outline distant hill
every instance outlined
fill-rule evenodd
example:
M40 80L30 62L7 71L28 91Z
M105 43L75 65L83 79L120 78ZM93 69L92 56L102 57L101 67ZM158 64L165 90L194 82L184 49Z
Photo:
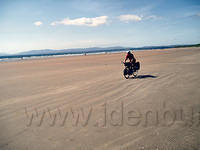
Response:
M0 53L0 56L4 56L9 54L4 53Z
M36 50L32 50L24 52L18 53L16 54L19 55L29 55L44 54L57 54L70 53L68 54L72 53L74 54L75 53L85 53L83 52L87 53L99 51L98 52L104 51L117 50L128 49L124 47L109 47L105 48L97 47L92 47L90 48L80 48L68 49L64 49L56 50L50 49Z
M179 48L188 47L200 47L200 44L194 44L190 45L181 45L175 46L175 48Z
M57 52L57 50L45 49L41 50L33 50L22 52L16 54L19 55L28 55L41 54L53 53Z
M61 55L78 54L90 53L111 52L127 51L130 50L143 50L160 49L174 48L189 47L195 47L200 46L200 44L192 44L188 45L177 45L159 46L154 46L136 47L138 48L130 47L121 47L123 46L108 47L104 48L100 47L80 48L68 49L63 49L57 50L51 49L33 50L22 52L10 55L8 54L0 53L0 59L5 58L20 58L36 56L44 56Z
M65 49L56 50L52 49L32 50L18 53L15 55L41 55L52 54L50 55L57 54L70 54L83 53L100 52L107 52L112 51L125 50L125 51L130 49L131 50L138 50L155 49L159 49L172 48L189 47L200 46L200 44L195 44L191 45L177 45L159 46L146 46L137 48L131 47L121 47L123 46L107 47L105 48L99 47L81 48Z

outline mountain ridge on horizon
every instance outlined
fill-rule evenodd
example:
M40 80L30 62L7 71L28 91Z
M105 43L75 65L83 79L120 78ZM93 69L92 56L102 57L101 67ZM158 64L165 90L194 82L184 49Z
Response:
M78 48L60 49L43 49L33 50L29 50L22 52L20 52L12 54L0 53L0 56L7 56L24 55L42 55L49 54L53 55L54 54L77 53L85 53L98 52L102 52L118 50L123 50L125 51L131 49L129 50L133 50L152 49L157 49L162 48L160 49L169 48L189 47L196 46L200 46L200 44L189 44L187 45L174 45L156 46L152 46L134 47L125 47L121 46L103 47L94 47L82 48Z

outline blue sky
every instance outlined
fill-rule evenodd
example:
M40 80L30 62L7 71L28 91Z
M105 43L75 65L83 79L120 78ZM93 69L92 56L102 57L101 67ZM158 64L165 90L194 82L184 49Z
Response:
M56 49L88 47L101 46L99 47L116 46L129 46L136 47L156 45L187 44L196 43L200 43L200 0L0 0L0 53L13 53L36 49Z

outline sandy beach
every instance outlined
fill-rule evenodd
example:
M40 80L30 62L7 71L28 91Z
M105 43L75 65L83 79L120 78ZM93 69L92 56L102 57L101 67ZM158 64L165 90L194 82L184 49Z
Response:
M199 150L200 146L200 56L200 48L179 48L177 49L134 51L135 58L141 63L141 69L138 74L138 78L125 79L122 74L124 67L121 63L124 59L126 53L101 54L97 55L76 56L27 60L12 62L0 62L0 77L1 81L0 88L0 149L5 150L103 150Z

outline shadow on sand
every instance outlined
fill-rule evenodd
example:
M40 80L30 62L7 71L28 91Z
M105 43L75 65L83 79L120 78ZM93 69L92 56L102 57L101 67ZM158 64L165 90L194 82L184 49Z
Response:
M152 78L157 78L157 76L151 75L139 75L136 77L132 77L129 79L139 79Z

